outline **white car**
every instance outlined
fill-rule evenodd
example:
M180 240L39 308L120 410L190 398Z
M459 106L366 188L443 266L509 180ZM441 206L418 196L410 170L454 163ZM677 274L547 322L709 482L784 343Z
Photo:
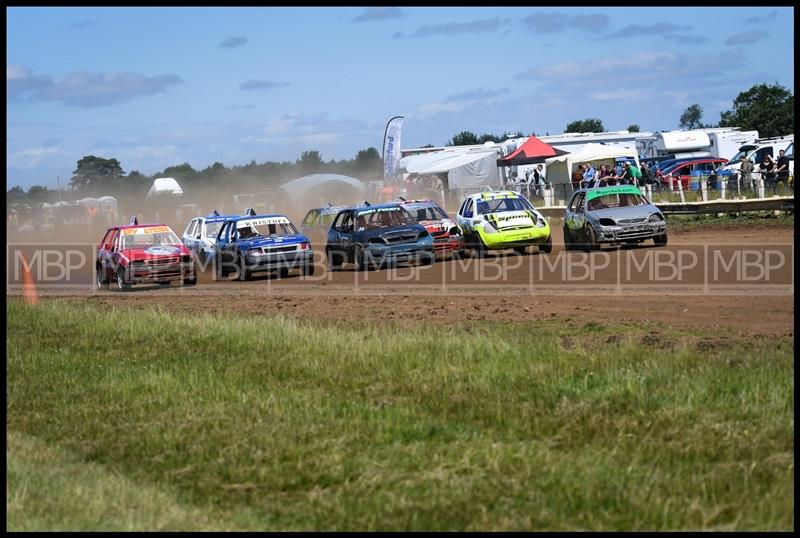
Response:
M195 218L190 221L184 231L181 239L184 245L193 252L197 261L203 266L211 262L213 259L217 235L221 227L226 221L239 217L239 215L220 215L218 211L212 210L208 216Z
M526 253L527 246L536 245L541 252L550 253L552 249L552 240L548 221L521 193L514 191L486 191L468 195L461 205L456 217L458 226L463 230L465 246L473 251L476 256L481 257L489 250L495 250L511 248L521 254Z

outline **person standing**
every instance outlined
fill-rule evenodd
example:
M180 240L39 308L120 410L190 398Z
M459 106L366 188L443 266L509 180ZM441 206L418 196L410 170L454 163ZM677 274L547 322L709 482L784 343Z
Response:
M641 171L636 166L632 165L630 161L625 161L624 165L624 171L621 182L625 184L629 184L637 186L640 186L640 182L642 175Z
M788 183L789 173L789 158L785 154L785 150L781 149L779 152L779 156L776 164L777 180L785 185L789 184Z
M590 163L584 163L584 170L583 179L585 187L591 187L594 183L596 172L592 164Z
M760 171L766 183L772 185L775 181L775 176L774 172L775 168L775 162L770 154L766 154L763 160L760 165Z
M576 169L573 173L571 180L573 191L581 188L581 183L583 179L583 175L584 171L583 165L581 163Z
M744 187L750 187L752 183L752 173L754 170L754 165L752 161L748 159L744 155L740 157L741 164L740 167L740 178Z

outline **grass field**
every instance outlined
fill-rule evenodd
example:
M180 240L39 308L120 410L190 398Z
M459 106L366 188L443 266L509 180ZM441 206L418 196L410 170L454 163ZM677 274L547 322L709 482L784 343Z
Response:
M124 310L103 311L48 301L34 308L13 300L7 307L7 530L535 530L794 529L794 371L792 338L747 338L721 331L713 336L640 324L621 327L562 320L441 326L336 324L267 316L224 316Z

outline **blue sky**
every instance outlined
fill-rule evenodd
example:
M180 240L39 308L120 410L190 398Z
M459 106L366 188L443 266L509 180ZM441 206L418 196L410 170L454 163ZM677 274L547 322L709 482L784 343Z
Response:
M635 122L645 131L677 129L680 115L693 102L703 106L705 122L716 122L740 92L760 82L779 83L794 91L793 7L637 8L201 8L7 8L7 186L55 185L57 175L65 185L81 156L92 154L120 160L125 171L137 170L149 174L186 161L199 169L218 161L230 166L270 160L295 160L303 150L318 149L324 159L352 158L358 150L374 145L380 152L385 122L394 115L406 115L402 146L443 145L456 131L561 133L568 122L598 116L608 130L620 130Z

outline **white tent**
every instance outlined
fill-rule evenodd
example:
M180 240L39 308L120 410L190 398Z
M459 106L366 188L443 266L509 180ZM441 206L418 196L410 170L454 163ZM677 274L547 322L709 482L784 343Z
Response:
M284 184L277 190L275 198L278 207L288 204L294 207L321 206L328 202L335 204L345 204L356 203L364 198L365 192L365 184L358 179L340 174L324 173L317 173L297 178Z
M579 164L589 162L597 167L602 164L615 166L617 159L624 158L634 161L638 168L639 164L637 150L616 145L608 145L591 143L586 145L577 152L550 158L545 161L547 168L547 180L554 184L570 183L572 174Z
M479 148L463 151L452 149L405 157L400 160L398 166L399 171L404 173L433 174L446 173L448 177L448 183L449 189L481 188L485 186L496 187L502 185L496 161L498 157L498 152L496 148Z
M149 200L156 196L169 195L180 196L184 193L177 181L173 178L164 177L166 178L156 178L145 198Z

